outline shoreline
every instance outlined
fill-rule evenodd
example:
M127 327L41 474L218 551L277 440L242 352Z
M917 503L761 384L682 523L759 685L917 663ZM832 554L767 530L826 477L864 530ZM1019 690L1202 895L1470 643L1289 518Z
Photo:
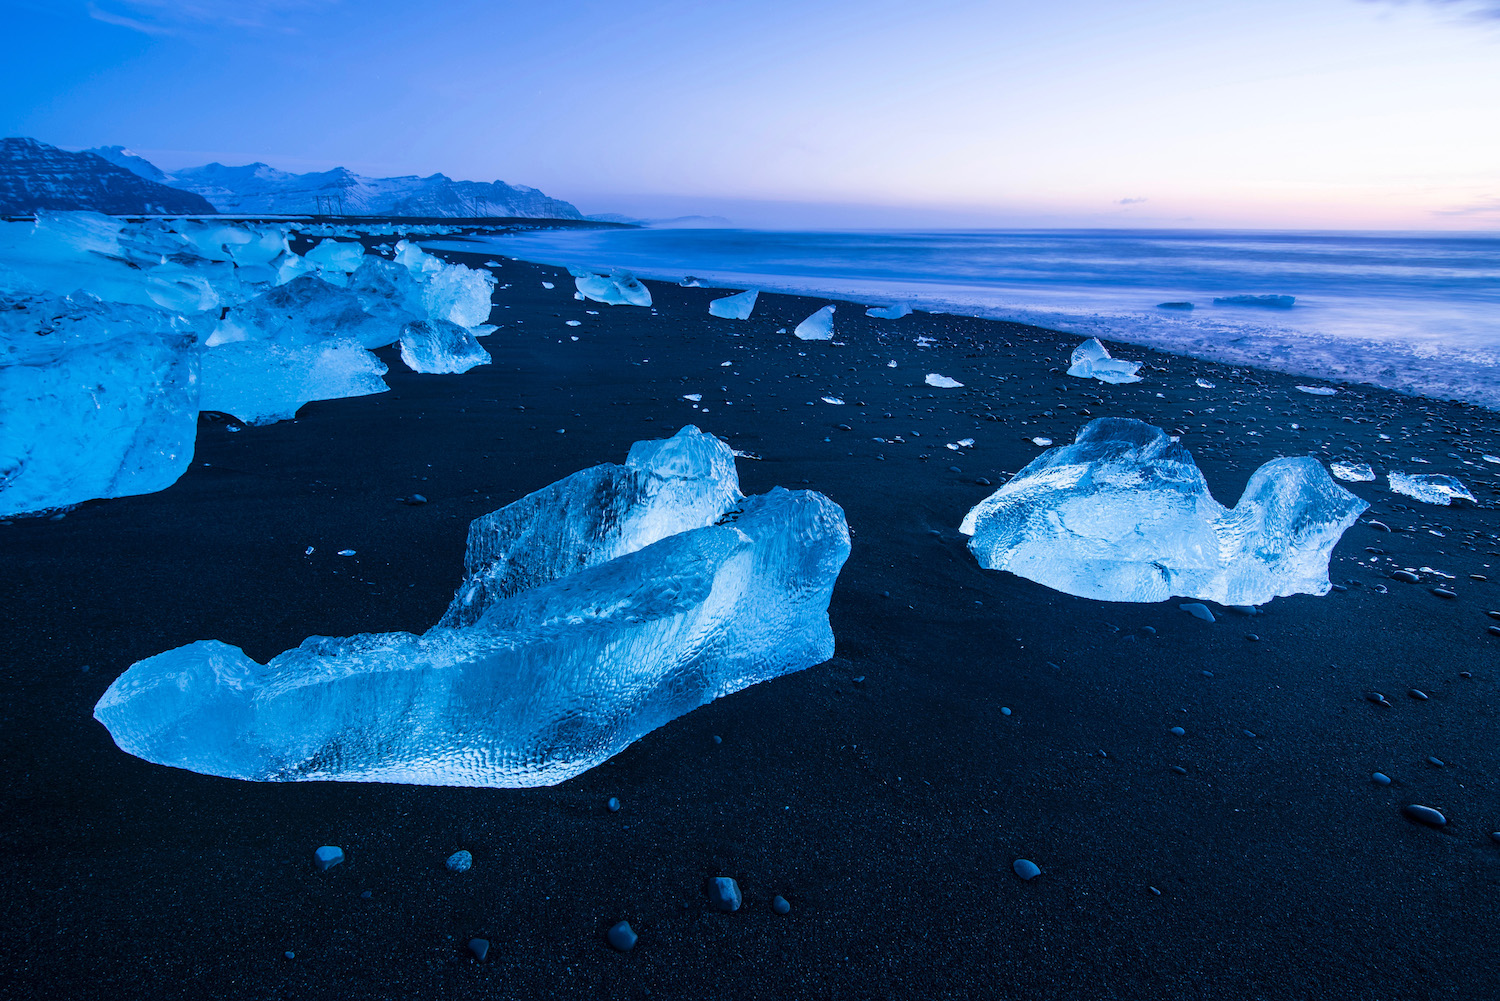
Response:
M490 364L458 376L415 375L387 348L389 393L306 405L294 421L230 433L235 422L202 415L191 470L159 494L84 503L60 520L26 519L0 526L0 624L11 641L4 748L4 954L17 992L70 997L678 997L732 991L754 997L1156 997L1166 990L1213 998L1478 997L1498 988L1490 920L1500 863L1499 717L1500 639L1485 632L1500 604L1500 466L1464 466L1500 449L1500 413L1358 385L1325 399L1296 392L1295 377L1131 347L1147 381L1119 387L1063 375L1076 337L1025 325L936 313L882 321L838 305L836 343L796 341L788 331L827 300L763 292L749 321L710 318L706 303L724 292L649 281L654 310L573 301L566 271L500 258ZM590 464L621 461L633 440L666 436L690 422L761 458L737 463L745 493L806 485L844 507L855 539L830 609L838 650L830 662L729 695L652 732L603 765L554 788L494 790L341 783L251 784L151 765L121 753L90 715L100 693L132 662L195 639L220 638L262 662L310 636L427 629L459 582L468 521ZM1329 575L1344 591L1274 600L1259 616L1202 623L1175 606L1090 602L977 566L956 530L964 512L1040 452L1031 437L1067 442L1090 418L1133 415L1181 435L1220 503L1233 504L1253 469L1279 454L1309 454L1460 476L1483 507L1430 508L1370 484L1340 484L1373 504L1336 548ZM702 885L718 874L738 879L746 904L736 915L713 912ZM1407 802L1442 809L1450 825L1433 831L1400 816ZM624 919L642 936L630 954L612 952L603 933ZM348 861L319 874L310 857L319 844L341 845ZM475 855L470 873L447 873L443 859L462 848ZM1034 859L1044 876L1024 883L1010 872L1013 859ZM951 391L922 384L929 371L966 383ZM464 948L472 936L492 942L485 963Z

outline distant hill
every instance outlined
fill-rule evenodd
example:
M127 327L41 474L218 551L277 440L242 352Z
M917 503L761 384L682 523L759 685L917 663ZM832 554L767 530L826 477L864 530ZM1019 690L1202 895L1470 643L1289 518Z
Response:
M90 152L72 153L30 138L0 138L0 215L27 215L39 210L90 210L110 214L214 214L214 206L200 195L170 187Z
M510 216L534 218L583 219L581 213L570 203L549 197L534 188L495 182L456 181L442 174L380 178L364 177L344 168L301 174L285 172L259 162L235 167L216 163L166 173L123 147L113 146L90 151L145 179L158 180L202 196L223 213L245 215L318 214L431 217L465 217Z

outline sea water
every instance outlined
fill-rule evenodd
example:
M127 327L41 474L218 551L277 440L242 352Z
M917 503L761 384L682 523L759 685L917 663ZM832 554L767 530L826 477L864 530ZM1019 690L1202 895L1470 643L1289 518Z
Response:
M1070 230L1065 231L809 232L650 228L529 232L486 238L487 249L524 260L597 269L623 268L644 277L675 281L690 273L711 285L847 298L879 306L906 299L921 310L1005 319L1231 363L1260 366L1293 374L1352 381L1500 407L1500 234ZM1291 308L1214 303L1216 297L1294 296ZM1166 302L1191 302L1192 310L1159 308Z

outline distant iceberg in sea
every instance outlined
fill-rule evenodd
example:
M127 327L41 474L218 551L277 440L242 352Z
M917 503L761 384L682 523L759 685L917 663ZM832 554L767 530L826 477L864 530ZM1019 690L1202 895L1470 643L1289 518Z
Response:
M1275 308L1291 308L1295 302L1295 297L1287 295L1245 295L1233 295L1213 298L1214 305L1236 305Z

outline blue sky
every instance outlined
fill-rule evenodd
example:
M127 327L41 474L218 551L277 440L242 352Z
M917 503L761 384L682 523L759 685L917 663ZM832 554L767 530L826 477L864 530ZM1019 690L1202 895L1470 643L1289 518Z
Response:
M215 160L306 170L345 165L365 174L432 173L533 185L591 211L642 215L719 214L748 225L1064 225L1500 229L1500 0L1245 0L1220 4L1173 0L751 2L465 2L461 0L0 0L12 46L0 70L0 135L27 135L70 148L123 143L167 169Z

